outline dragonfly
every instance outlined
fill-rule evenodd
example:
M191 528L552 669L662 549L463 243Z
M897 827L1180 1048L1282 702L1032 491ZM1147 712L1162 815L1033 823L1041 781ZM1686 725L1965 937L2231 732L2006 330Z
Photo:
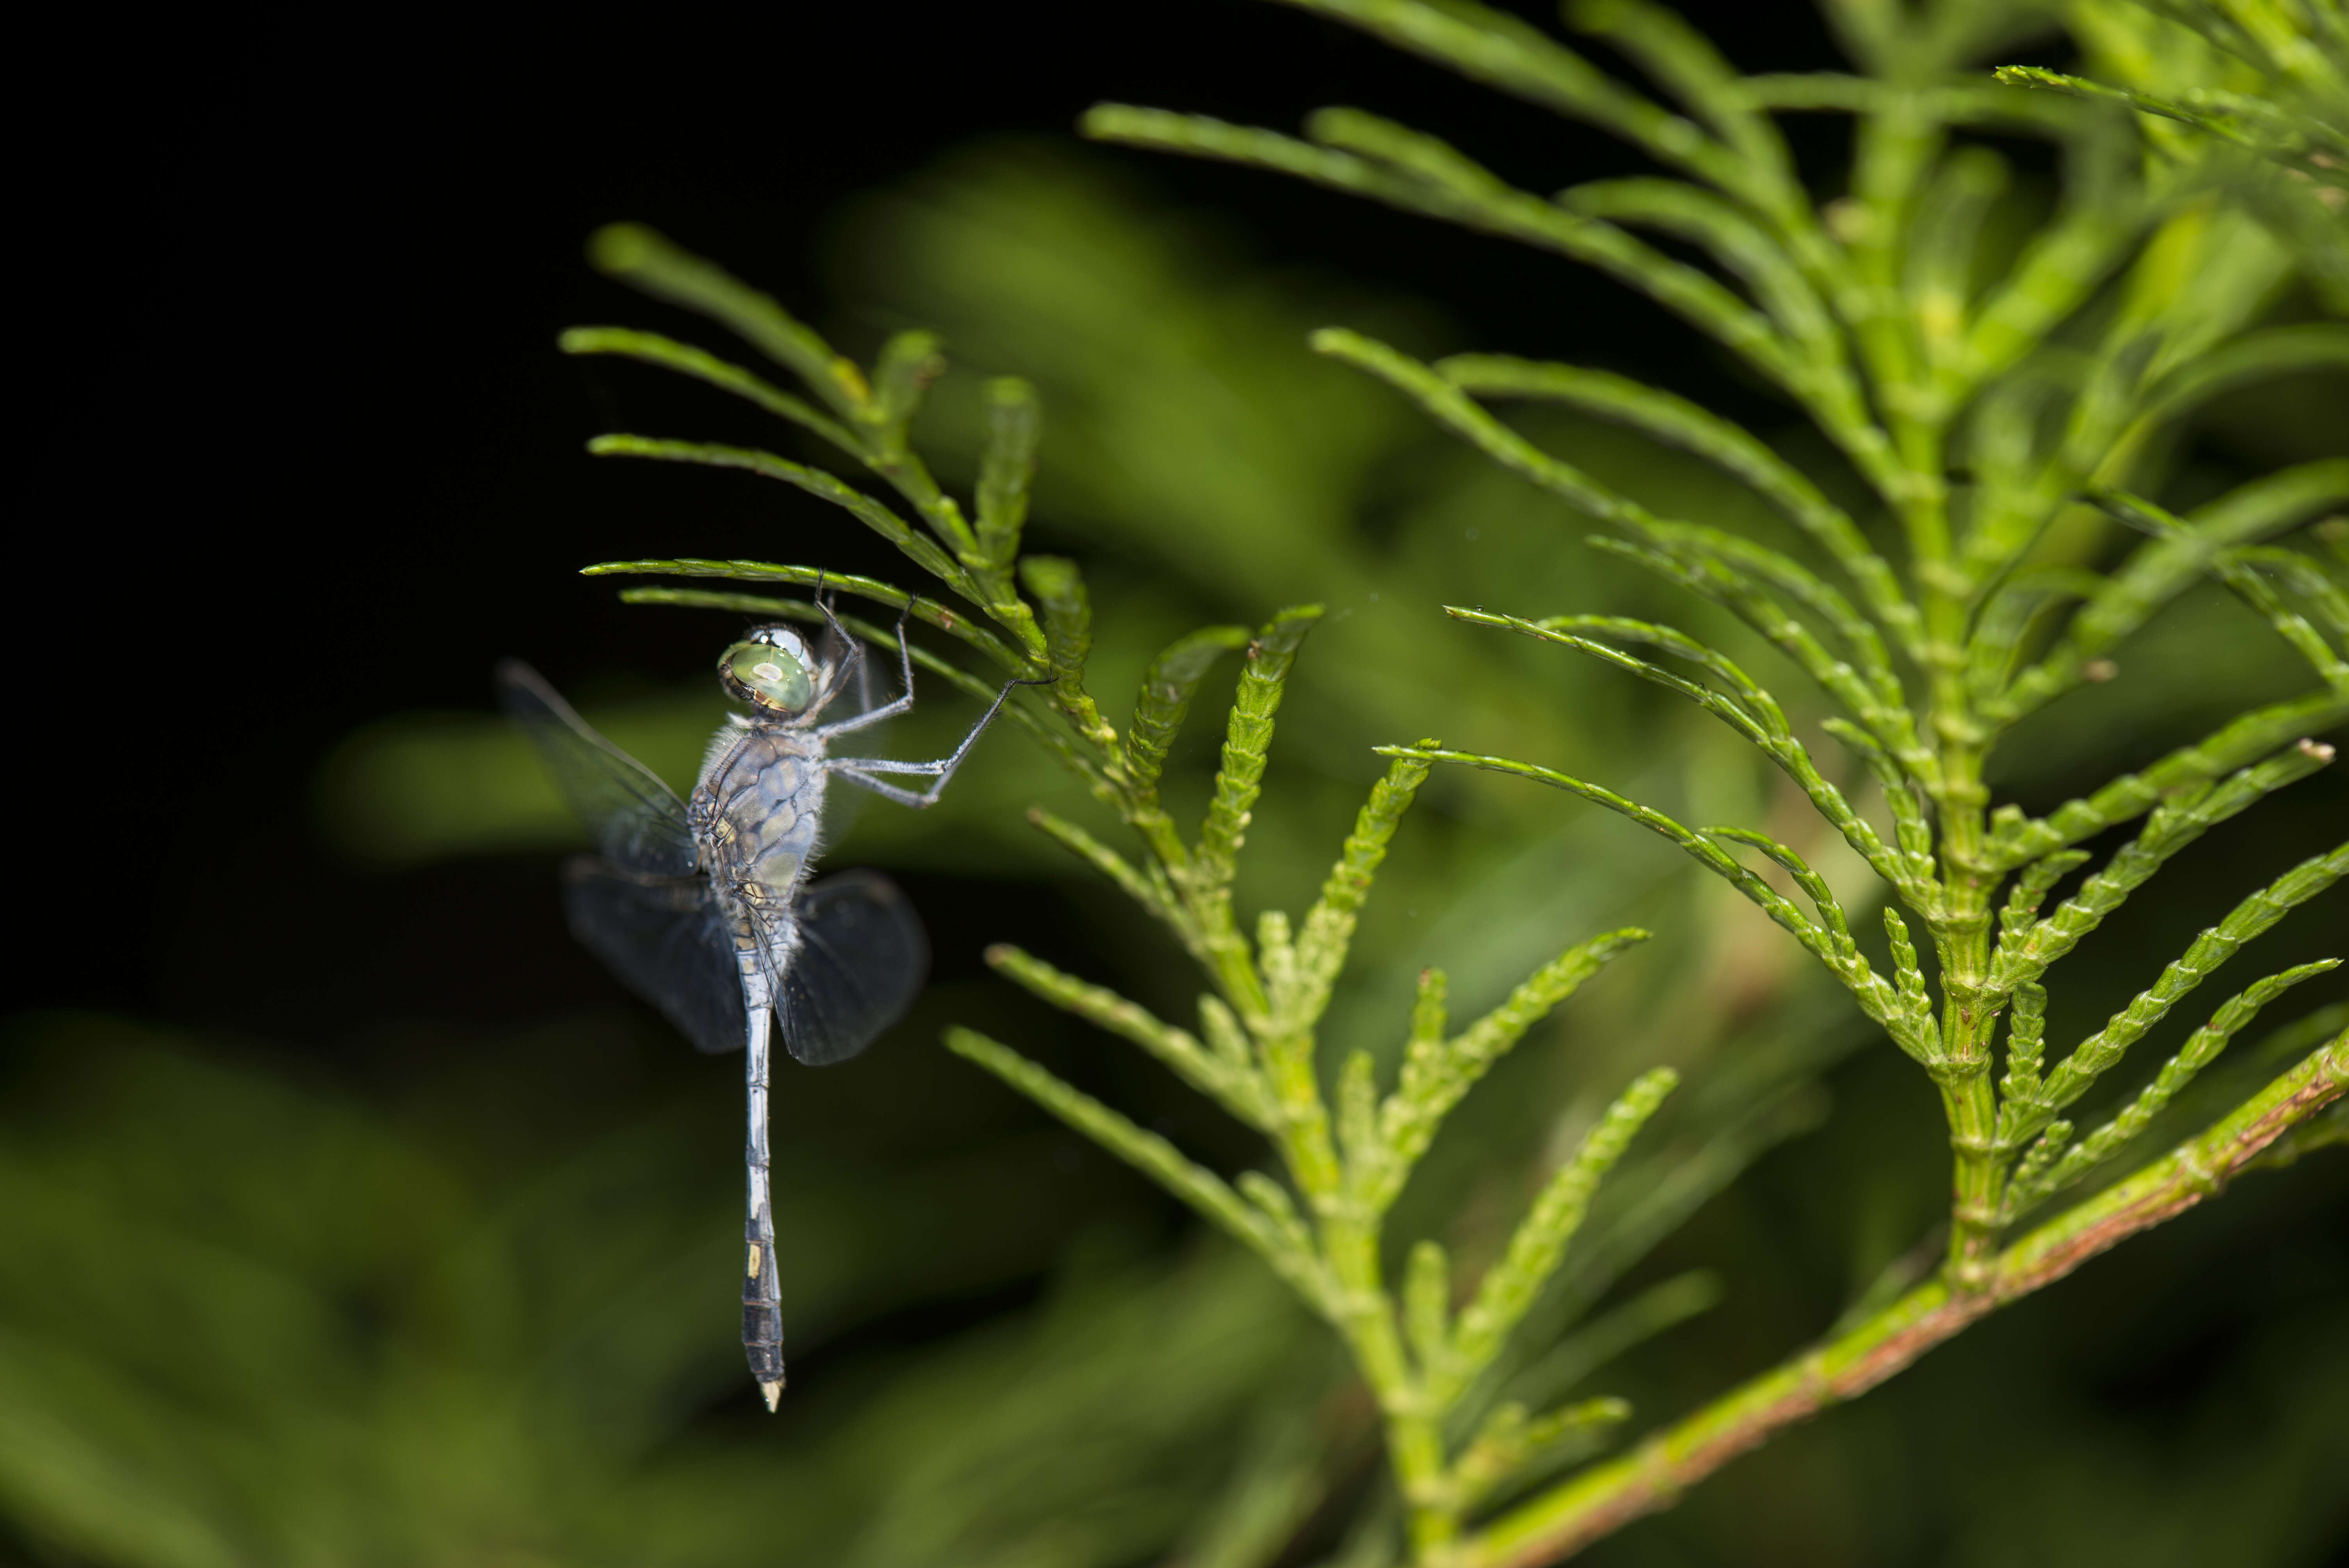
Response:
M830 630L817 650L784 622L754 626L718 661L720 686L748 711L730 717L711 738L693 794L682 801L657 775L598 734L533 670L515 660L501 664L495 676L502 707L523 728L591 835L596 852L573 858L563 869L563 903L572 933L702 1052L745 1051L748 1137L741 1336L750 1372L771 1412L784 1387L781 1294L771 1202L768 1117L771 1042L777 1031L793 1058L813 1067L854 1057L909 1010L927 974L927 938L905 892L879 872L854 871L809 881L823 839L827 784L834 779L916 810L934 803L1020 681L1010 682L950 755L926 762L829 754L833 744L911 709L914 671L903 617L895 629L903 690L893 699L823 721L853 692L871 696L864 646L842 627L819 589L816 600ZM891 781L892 777L927 779L926 789Z

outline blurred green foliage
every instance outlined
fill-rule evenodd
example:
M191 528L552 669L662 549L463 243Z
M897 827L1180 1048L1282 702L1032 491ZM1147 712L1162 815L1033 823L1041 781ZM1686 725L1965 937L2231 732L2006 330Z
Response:
M25 1023L0 1170L0 1494L15 1529L78 1560L178 1565L272 1563L1048 1563L1126 1561L1186 1529L1226 1480L1225 1432L1299 1370L1299 1316L1247 1261L1221 1253L1156 1259L1077 1248L1032 1314L816 1396L796 1440L691 1427L695 1408L740 1380L724 1290L734 1249L719 1190L671 1111L640 1116L537 1163L484 1160L497 1143L450 1110L516 1069L611 1071L626 1031L595 1022L492 1045L504 1059L487 1081L473 1065L412 1085L409 1106L393 1114L213 1059L104 1019L66 1016ZM777 1150L778 1218L790 1226L793 1305L814 1335L868 1298L982 1278L1023 1243L1017 1179L952 1156L854 1171L801 1148Z
M711 1071L646 1100L632 1061L684 1047L633 1011L434 1045L399 1094L369 1101L204 1042L77 1016L20 1019L0 1131L0 1518L23 1553L60 1563L844 1564L861 1568L1249 1568L1293 1536L1351 1566L1383 1562L1382 1520L1350 1543L1341 1524L1376 1488L1371 1415L1280 1286L1220 1241L1165 1237L1163 1212L930 1047L938 1022L1014 1009L1020 1037L1082 1062L1095 1046L976 985L931 998L883 1055L815 1088L777 1143L778 1227L798 1367L888 1314L1041 1278L1040 1294L936 1341L865 1348L802 1389L775 1430L750 1422L725 1296L733 1253L731 1077ZM1856 898L1852 868L1732 738L1603 671L1446 624L1433 608L1506 587L1515 606L1657 614L1662 592L1578 544L1580 520L1444 441L1383 390L1304 352L1307 330L1342 318L1412 347L1456 347L1438 316L1258 265L1234 242L1065 150L979 149L874 201L845 228L838 268L848 331L916 322L945 331L962 365L1034 379L1049 415L1037 535L1084 560L1102 616L1094 688L1133 690L1149 655L1185 627L1311 596L1334 612L1299 659L1250 841L1242 904L1301 907L1377 767L1371 745L1432 731L1455 746L1562 759L1688 820L1766 822ZM1561 1288L1538 1309L1546 1357L1518 1374L1547 1399L1597 1385L1667 1412L1764 1363L1900 1269L1944 1199L1927 1092L1849 1054L1867 1036L1755 911L1609 818L1473 774L1439 772L1385 869L1326 1035L1392 1056L1417 968L1444 965L1464 1013L1576 936L1635 921L1670 936L1621 964L1466 1103L1405 1201L1409 1230L1443 1230L1455 1256L1489 1258L1534 1181L1632 1072L1668 1057L1689 1083L1610 1187ZM2349 1274L2338 1241L2278 1240L2283 1307L2175 1418L2105 1406L2081 1367L2102 1339L2146 1336L2130 1289L2172 1289L2153 1264L2038 1302L1590 1559L1598 1563L1890 1563L2316 1562L2349 1525L2323 1467L2349 1386ZM419 715L354 735L319 772L321 830L352 860L382 871L569 842L573 830L521 742L486 716ZM2041 802L2160 749L2296 676L2288 651L2216 589L2196 593L2129 655L2133 679L2096 689L2006 753L2004 789ZM1071 872L1020 811L1090 808L1050 760L1008 732L994 736L933 813L864 810L833 861L1039 883ZM1526 424L1556 452L1663 512L1776 536L1744 491L1625 432L1559 415ZM719 705L697 669L671 691L583 705L616 740L682 785ZM2340 1213L2342 1176L2308 1165L2229 1202L2248 1237L2290 1236L2298 1212ZM1180 1005L1159 937L1104 915L1081 939L1134 995ZM2150 912L2089 952L2076 1022L2127 995L2137 947L2171 934ZM577 1127L532 1127L505 1116L550 1074L600 1083ZM976 373L941 386L924 438L976 462ZM929 756L969 722L960 702L930 691L890 746ZM1673 603L1677 621L1772 677L1785 668L1726 617ZM1180 816L1205 801L1214 726L1195 725L1168 775ZM1036 1171L1081 1157L1109 1207L1061 1196ZM2205 1231L2159 1243L2168 1269L2234 1258ZM1936 1444L1997 1455L1969 1470ZM2320 779L2314 820L2344 799Z

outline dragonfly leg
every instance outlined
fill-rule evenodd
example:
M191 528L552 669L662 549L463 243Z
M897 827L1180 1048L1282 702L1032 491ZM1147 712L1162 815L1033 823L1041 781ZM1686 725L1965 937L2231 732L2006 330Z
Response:
M879 723L910 710L913 704L913 669L905 627L913 612L910 599L900 616L895 629L900 647L903 690L900 696L890 702L840 721L819 727L814 733L825 738L852 732Z
M812 600L833 635L845 651L838 663L829 671L824 684L808 710L811 715L822 712L835 699L862 667L866 654L862 640L850 634L835 614L831 597L824 593L823 577L820 573L813 586Z
M919 810L936 803L939 786L925 793L888 783L836 763L829 770L831 776L908 808Z
M978 722L948 757L930 761L916 762L869 758L828 758L825 765L832 775L903 805L921 810L936 803L951 777L1003 707L1015 686L1050 684L1045 680L1015 680L1008 683ZM873 774L915 775L935 779L928 790L920 792L875 779Z

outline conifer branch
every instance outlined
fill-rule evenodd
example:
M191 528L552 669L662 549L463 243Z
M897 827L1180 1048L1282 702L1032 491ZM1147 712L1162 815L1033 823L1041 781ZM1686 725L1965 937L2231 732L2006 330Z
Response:
M2203 1202L2251 1165L2277 1140L2337 1101L2349 1087L2349 1034L2311 1055L2204 1133L1999 1252L1984 1289L1961 1293L1939 1280L1917 1288L1883 1311L1661 1429L1621 1458L1593 1467L1510 1510L1460 1544L1452 1561L1463 1568L1535 1568L1556 1563L1640 1516L1669 1507L1685 1490L1783 1429L1867 1391L1997 1308L2054 1284L2095 1255Z

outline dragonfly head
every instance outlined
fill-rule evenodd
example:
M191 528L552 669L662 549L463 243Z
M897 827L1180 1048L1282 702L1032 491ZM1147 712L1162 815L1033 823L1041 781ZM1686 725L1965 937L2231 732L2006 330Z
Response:
M754 628L747 639L728 648L718 664L721 684L730 695L759 710L786 717L795 717L807 710L816 696L818 662L798 633L784 624L773 624Z

